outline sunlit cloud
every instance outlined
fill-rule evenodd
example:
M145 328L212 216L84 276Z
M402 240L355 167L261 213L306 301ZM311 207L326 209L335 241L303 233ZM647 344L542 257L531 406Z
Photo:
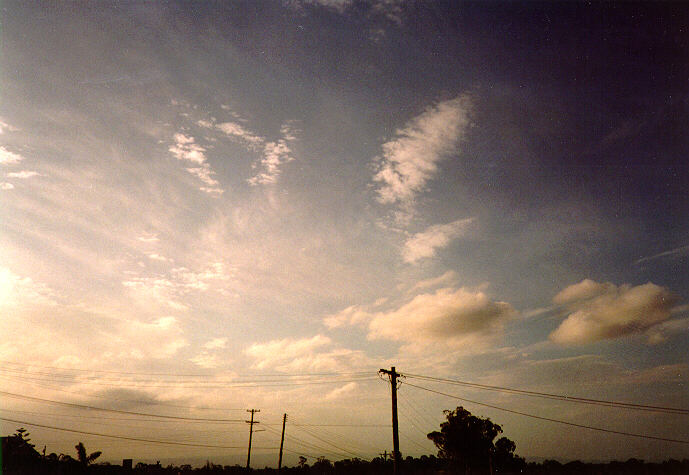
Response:
M636 286L626 285L617 286L609 282L600 283L587 279L579 283L569 286L556 295L553 300L566 308L568 314L564 321L549 335L552 341L562 344L584 344L606 339L613 339L632 334L642 333L669 319L672 307L679 299L666 288L650 283Z
M193 162L199 166L187 167L186 171L200 179L206 185L199 188L200 190L210 194L221 194L225 191L220 187L220 183L213 177L215 173L206 161L205 148L197 144L194 137L186 135L182 133L176 133L174 136L174 144L169 147L169 151L179 160Z
M14 185L12 183L6 182L0 182L0 190L9 190L14 189Z
M467 218L446 224L434 225L421 232L417 233L412 236L404 243L404 247L402 253L404 261L408 263L414 263L424 258L429 258L435 256L438 249L442 249L451 243L455 239L464 235L469 227L476 220L473 218Z
M264 185L276 183L281 173L281 167L286 163L293 161L292 151L290 147L290 142L296 141L295 130L288 122L281 127L282 138L275 141L265 143L263 150L262 158L253 164L253 168L258 169L258 173L247 181L251 185Z
M329 337L321 335L316 335L310 338L296 339L289 338L274 340L264 343L255 343L245 350L246 354L255 360L254 367L258 369L272 368L281 371L342 371L347 369L360 368L371 363L363 352L337 347Z
M377 173L373 177L374 181L380 184L377 190L379 202L386 204L412 202L416 195L425 190L427 183L437 174L439 162L451 155L460 153L457 147L466 134L470 121L471 100L469 95L461 95L454 99L442 102L428 108L420 115L410 120L404 128L398 130L394 139L382 145L383 153L379 160Z
M12 178L25 179L37 176L41 176L40 175L39 173L35 171L23 170L24 171L16 172L10 172L5 175L9 178Z
M17 153L13 152L9 150L3 146L0 146L0 165L7 165L16 164L25 159L23 156Z

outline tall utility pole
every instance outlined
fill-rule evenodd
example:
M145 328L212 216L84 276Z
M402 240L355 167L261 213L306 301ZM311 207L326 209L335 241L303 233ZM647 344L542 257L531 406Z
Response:
M280 472L281 468L283 452L283 448L285 431L285 427L287 418L286 412L283 416L283 422L281 439L279 456L278 467L278 473Z
M246 411L251 413L251 417L250 421L246 421L246 423L250 424L250 433L249 438L248 451L246 469L248 470L250 469L250 465L251 449L253 429L253 425L259 423L258 421L254 422L254 414L261 411L256 409L251 409Z
M380 369L379 373L389 375L391 385L392 407L393 444L393 462L394 474L397 475L401 473L401 455L399 449L398 422L397 411L397 377L401 375L395 371L395 367L393 365L390 370Z

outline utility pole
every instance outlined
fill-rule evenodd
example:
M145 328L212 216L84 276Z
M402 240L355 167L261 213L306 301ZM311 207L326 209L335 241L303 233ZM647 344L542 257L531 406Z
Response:
M389 375L391 385L392 407L393 444L393 471L395 475L401 474L401 455L399 449L398 422L397 409L397 377L401 375L395 371L395 367L393 365L390 370L380 369L379 373Z
M281 468L283 452L283 448L285 431L285 427L287 418L286 412L283 416L283 422L281 439L279 456L278 467L278 473L280 472Z
M250 434L249 438L248 451L246 469L248 470L250 469L250 465L251 449L253 429L253 425L259 423L258 421L254 422L254 414L261 411L256 409L251 409L246 411L251 413L251 417L250 421L246 421L246 423L250 424Z

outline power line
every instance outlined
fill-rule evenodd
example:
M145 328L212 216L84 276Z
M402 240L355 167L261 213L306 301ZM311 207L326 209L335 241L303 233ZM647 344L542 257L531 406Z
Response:
M571 426L604 432L633 437L685 444L689 444L689 441L652 436L641 434L631 433L602 428L580 424L530 414L480 402L475 401L431 389L405 382L406 385L426 391L483 406L507 412L541 420L549 421Z
M689 409L676 408L621 402L578 397L511 388L481 384L449 379L405 373L408 378L447 383L465 386L480 389L502 392L520 394L537 397L573 402L637 410L667 413L681 415L689 415Z
M2 391L0 391L0 394L10 397L38 402L58 405L68 407L75 407L75 408L108 412L130 415L153 417L165 419L181 420L186 421L215 422L222 422L243 423L244 421L240 419L223 419L201 418L196 418L180 416L174 416L154 414L95 407L81 404L63 402L23 395Z
M35 423L0 417L2 421L15 423L23 425L67 432L117 439L124 440L142 442L157 444L182 446L206 448L229 449L245 449L241 446L228 446L204 444L187 443L183 442L158 440L159 439L149 439L100 433L59 427ZM271 450L276 449L273 447L262 447L261 450Z

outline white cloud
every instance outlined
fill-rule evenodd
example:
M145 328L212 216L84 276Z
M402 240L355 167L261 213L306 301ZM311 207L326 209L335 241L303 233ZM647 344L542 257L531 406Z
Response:
M205 351L189 359L193 363L203 368L210 369L219 367L221 363L220 358L216 355Z
M372 363L362 352L341 348L332 348L332 339L322 335L316 335L312 338L296 339L289 338L251 345L245 352L249 356L256 359L255 368L260 369L269 368L280 371L340 371L347 369L366 367Z
M292 156L292 151L289 144L296 140L296 131L289 121L282 125L281 130L282 138L264 144L262 158L257 162L253 164L253 168L259 168L260 172L248 180L250 185L269 184L276 183L281 172L281 166L294 160Z
M329 393L325 395L324 399L329 401L339 399L347 396L356 393L359 388L358 384L354 382L350 382L329 392Z
M606 339L612 339L635 333L642 333L669 319L671 310L677 299L668 289L649 283L637 286L625 285L617 286L611 283L600 283L587 279L579 283L569 286L554 297L554 302L565 306L568 316L550 336L551 341L562 344L584 344Z
M19 129L5 122L3 121L5 120L0 119L0 134L2 134L6 131L14 132L19 130Z
M149 243L158 242L159 238L155 235L146 235L144 236L140 236L136 239L142 242Z
M0 165L6 165L19 163L21 161L25 158L19 154L7 150L4 146L0 146Z
M237 122L224 122L216 125L217 128L228 136L243 142L253 148L260 147L264 142L264 138L247 129Z
M219 262L213 264L200 272L195 272L183 267L175 267L166 275L158 275L142 277L132 277L122 282L123 286L130 290L134 296L144 301L151 301L160 303L168 307L178 310L184 310L189 307L181 301L192 292L216 291L222 294L225 293L224 285L232 278L232 271L226 269L225 265Z
M6 182L0 182L0 190L9 190L14 189L14 185L12 183Z
M474 218L468 218L445 224L431 226L424 231L416 234L409 238L405 243L402 253L404 261L408 263L413 263L424 258L433 257L438 249L446 247L452 240L462 236L466 233L468 227L474 222Z
M14 178L25 179L41 175L38 172L26 170L22 170L24 171L16 172L10 172L5 175L9 178Z
M152 253L147 255L147 257L152 260L155 260L163 262L169 262L173 260L156 253Z
M0 267L0 308L14 308L28 304L37 305L55 305L55 294L53 290L44 284L36 282L28 277L22 277L16 274L6 267Z
M168 150L179 160L185 160L200 164L204 163L206 159L205 154L206 149L195 143L195 139L182 133L177 133L173 135L174 144L170 146Z
M464 288L455 289L445 288L432 293L416 295L411 301L392 311L375 313L369 325L369 339L384 339L408 343L414 346L423 346L440 342L448 344L453 347L477 345L489 340L500 332L505 322L516 314L512 306L506 302L494 301L481 291Z
M225 348L227 343L228 338L215 338L211 340L204 344L204 348L209 349L218 349Z
M403 129L398 130L394 139L382 145L383 152L378 169L373 179L381 185L378 189L378 200L382 203L403 203L413 201L414 197L425 189L427 182L435 176L439 162L456 151L456 147L465 135L470 123L469 116L471 101L469 95L462 95L454 99L438 103L410 121Z
M353 305L344 309L339 312L324 317L324 324L329 328L336 328L346 326L352 326L361 324L367 322L372 316L371 312L364 307L357 305Z
M451 270L450 270L437 277L424 280L417 283L413 286L411 290L417 290L424 289L433 288L441 286L448 286L453 284L457 281L458 277L457 273Z
M205 148L197 144L194 137L186 135L182 133L176 133L173 138L175 143L167 149L178 159L195 163L197 166L185 168L187 172L197 177L206 185L199 187L200 190L210 194L221 194L225 191L220 187L220 183L213 177L215 173L206 161Z

